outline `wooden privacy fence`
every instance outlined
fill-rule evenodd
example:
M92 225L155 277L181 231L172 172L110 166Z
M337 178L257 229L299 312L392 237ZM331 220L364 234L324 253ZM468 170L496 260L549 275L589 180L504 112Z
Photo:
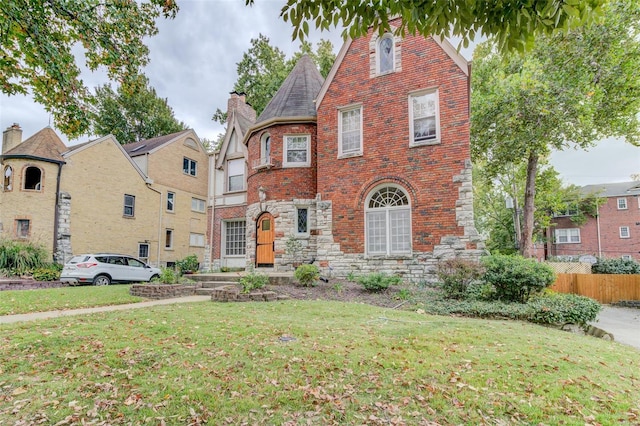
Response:
M603 303L614 303L623 300L640 300L640 275L610 274L565 274L559 273L555 282L550 288L551 290L562 293L568 293L577 294L589 297Z

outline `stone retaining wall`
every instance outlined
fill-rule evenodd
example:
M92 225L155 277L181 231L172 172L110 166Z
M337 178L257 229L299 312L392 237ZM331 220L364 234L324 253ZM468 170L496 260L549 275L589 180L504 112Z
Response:
M163 299L186 296L190 296L195 294L198 285L166 284L135 284L131 286L129 291L130 295L151 299Z
M279 295L275 292L271 291L253 291L249 293L242 293L239 287L235 285L227 285L215 289L212 294L212 301L221 302L234 302L257 301L272 301L289 299L288 297L283 295Z
M51 288L66 287L69 285L66 283L62 283L58 281L37 281L30 279L4 279L0 281L0 291L9 290L31 290L36 289Z

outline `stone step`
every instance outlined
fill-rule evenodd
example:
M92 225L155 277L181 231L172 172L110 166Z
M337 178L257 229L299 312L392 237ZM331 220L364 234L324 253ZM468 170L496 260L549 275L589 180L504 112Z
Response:
M236 284L237 284L237 280L235 281L204 281L200 282L202 288L215 288L227 285Z

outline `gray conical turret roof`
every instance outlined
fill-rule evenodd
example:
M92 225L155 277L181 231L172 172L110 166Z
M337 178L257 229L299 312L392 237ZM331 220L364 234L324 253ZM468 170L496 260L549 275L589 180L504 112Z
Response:
M279 89L260 115L256 121L256 124L276 118L315 117L317 114L314 102L322 86L324 80L310 57L304 54L298 61Z

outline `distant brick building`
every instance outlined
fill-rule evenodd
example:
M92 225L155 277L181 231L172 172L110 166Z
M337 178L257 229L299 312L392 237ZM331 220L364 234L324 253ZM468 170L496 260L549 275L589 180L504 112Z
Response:
M554 256L578 258L583 255L607 258L632 258L640 261L640 182L624 182L607 184L589 185L581 188L582 195L595 195L606 199L605 203L598 208L597 217L589 217L584 225L578 226L571 221L572 212L568 211L554 219L549 247L549 255Z
M296 260L315 261L325 270L343 276L351 272L383 271L401 274L412 279L425 279L440 259L454 257L476 258L483 252L484 246L474 227L469 136L469 65L447 41L432 37L408 36L404 38L370 32L367 36L345 42L326 80L321 77L311 59L303 56L264 111L249 124L235 121L238 115L251 121L246 109L239 115L235 99L242 96L233 92L227 134L222 148L215 158L217 171L211 220L221 232L212 232L212 267L251 265L289 271ZM299 247L294 254L285 248L290 240L297 241Z

